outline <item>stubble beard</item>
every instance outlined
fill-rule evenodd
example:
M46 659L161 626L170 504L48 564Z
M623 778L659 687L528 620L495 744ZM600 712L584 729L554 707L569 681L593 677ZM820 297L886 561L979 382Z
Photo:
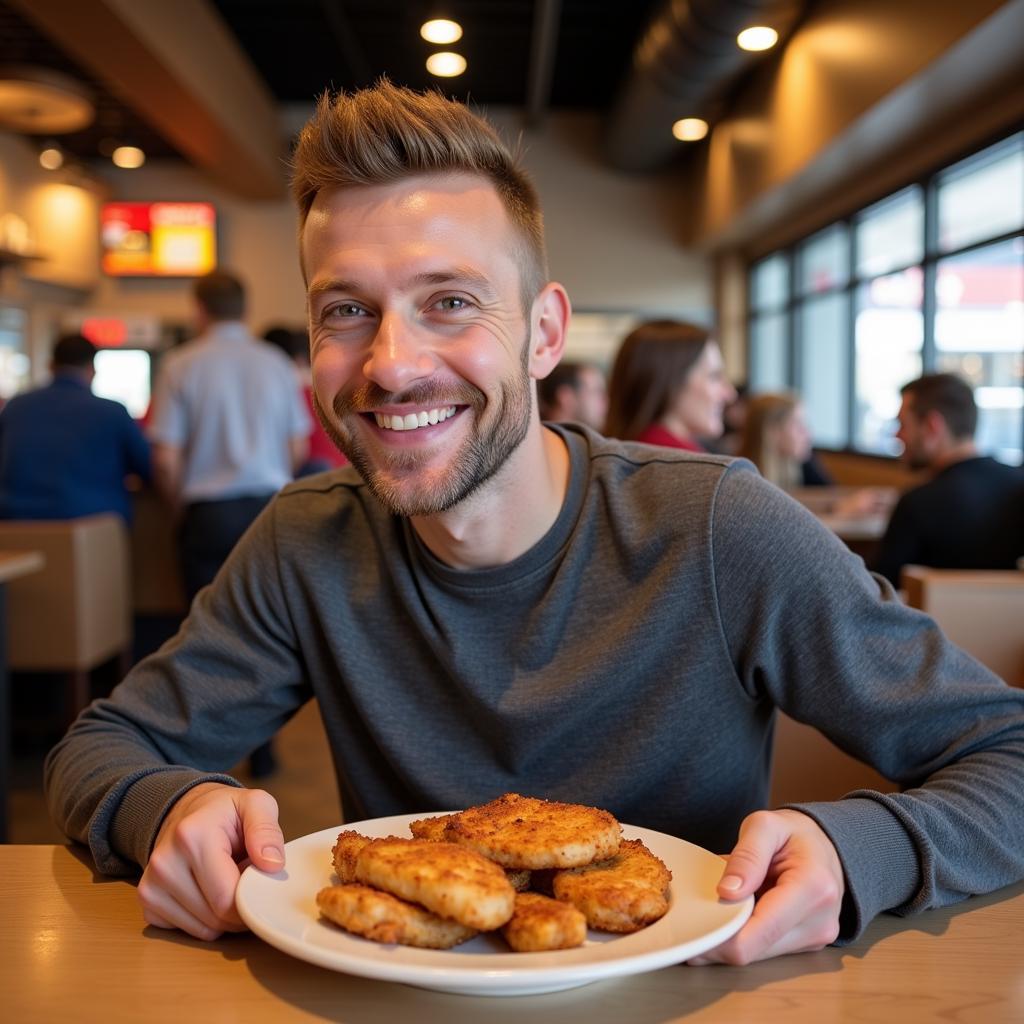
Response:
M473 494L501 469L528 434L531 411L531 396L528 369L528 345L523 345L521 362L510 379L502 382L491 425L481 429L481 418L488 401L482 391L464 381L453 387L424 383L398 393L388 393L371 382L349 394L338 394L332 402L333 416L326 414L314 390L313 405L321 424L336 447L345 454L379 502L393 514L407 517L432 515L449 510ZM347 419L387 404L411 403L422 407L467 406L460 414L474 416L473 432L441 470L425 471L425 454L418 451L395 451L371 456L353 432L342 428Z

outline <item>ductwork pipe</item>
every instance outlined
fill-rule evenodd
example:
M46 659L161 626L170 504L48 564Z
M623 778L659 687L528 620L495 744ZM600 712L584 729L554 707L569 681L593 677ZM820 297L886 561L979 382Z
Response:
M758 56L740 49L735 40L740 31L755 24L775 28L781 40L790 32L805 7L801 0L668 0L653 16L635 49L630 71L613 105L606 127L606 152L611 165L626 171L657 170L677 153L679 144L670 133L674 121L684 117L703 117L710 120L715 106L733 81Z

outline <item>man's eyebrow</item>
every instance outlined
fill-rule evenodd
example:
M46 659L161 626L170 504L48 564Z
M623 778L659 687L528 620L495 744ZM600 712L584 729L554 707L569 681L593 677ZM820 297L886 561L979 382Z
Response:
M434 285L454 285L463 284L485 293L489 297L495 296L496 291L490 279L485 275L469 267L454 267L447 269L423 272L408 278L408 286ZM325 293L347 293L356 294L361 290L356 280L332 278L317 280L310 284L307 293L308 299L312 302Z
M342 279L328 279L313 281L309 286L307 292L308 299L312 300L325 293L332 292L351 292L356 290L356 286L354 282Z

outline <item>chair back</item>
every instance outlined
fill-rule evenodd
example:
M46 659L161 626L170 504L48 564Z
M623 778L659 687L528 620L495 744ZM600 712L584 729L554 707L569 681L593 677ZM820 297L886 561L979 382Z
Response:
M951 641L965 650L1011 685L1024 687L1024 570L953 570L908 566L903 569L900 582L908 604L929 614L938 624Z
M8 583L7 608L8 665L13 670L59 672L88 670L125 651L131 644L131 612L127 530L119 516L103 514L56 521L0 521L0 549L38 550L45 556L45 569Z

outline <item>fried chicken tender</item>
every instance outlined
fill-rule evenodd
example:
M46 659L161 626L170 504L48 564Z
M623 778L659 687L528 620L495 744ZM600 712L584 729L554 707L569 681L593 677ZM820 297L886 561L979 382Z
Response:
M408 827L414 838L438 842L446 840L445 833L446 826L457 817L456 813L430 817L410 822Z
M409 828L414 838L423 839L436 842L447 841L446 834L446 826L458 817L458 813L431 817L414 821L409 824ZM530 888L531 880L531 874L529 870L506 869L506 874L514 889L518 892L523 892Z
M477 931L456 922L442 918L420 907L361 884L354 883L327 887L320 890L316 897L317 905L325 918L345 930L380 943L393 943L431 949L448 949L475 936Z
M586 866L557 872L551 884L556 898L570 903L584 914L589 926L597 930L620 933L636 931L661 918L668 910L668 890L672 874L662 861L649 851L640 840L625 840L620 845L618 853L612 858Z
M539 799L508 793L487 804L467 809L446 825L445 834L448 841L459 843L508 868L520 869L571 868L611 857L618 851L621 827L610 813L596 808Z
M357 854L355 870L357 880L408 901L420 904L436 914L481 931L497 929L511 918L514 909L515 891L501 867L470 849L452 843L413 839L388 838L371 841Z
M500 931L512 950L519 952L535 952L576 947L584 943L587 928L585 916L573 906L537 893L521 892L516 895L514 915Z
M332 850L332 857L334 869L341 883L356 882L355 867L356 859L360 851L373 840L352 830L345 830L340 833Z

